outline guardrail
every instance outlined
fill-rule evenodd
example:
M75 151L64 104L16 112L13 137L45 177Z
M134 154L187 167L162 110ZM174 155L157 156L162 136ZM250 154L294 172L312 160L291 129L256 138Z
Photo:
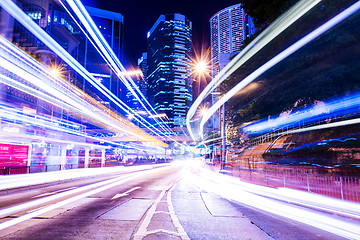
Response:
M265 186L278 188L279 187L283 187L310 192L349 201L360 202L360 178L355 176L349 176L333 175L311 172L312 170L289 168L281 166L277 167L271 166L260 168L249 168L228 164L215 163L211 164L207 164L208 168L218 172L236 177L243 181Z

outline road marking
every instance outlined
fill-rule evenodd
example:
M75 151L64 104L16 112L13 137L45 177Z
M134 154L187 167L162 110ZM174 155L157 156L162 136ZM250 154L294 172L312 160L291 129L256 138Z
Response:
M149 209L145 216L145 217L137 231L133 236L132 240L140 240L149 235L160 232L169 234L175 236L179 237L183 240L190 240L190 239L180 223L177 217L172 204L171 199L171 194L174 187L177 181L173 184L165 188L160 194L153 204ZM160 212L165 213L170 215L172 222L177 232L170 231L166 229L158 229L150 231L147 231L147 229L150 224L153 215ZM156 211L157 205L161 202L166 202L168 206L169 212L160 211ZM166 201L161 200L166 193Z
M187 234L181 224L177 217L176 213L175 213L171 198L171 195L174 188L176 184L174 184L171 188L169 192L167 194L167 201L170 215L172 219L172 221L179 234L182 239L183 240L190 240L189 236Z
M140 187L135 187L125 192L120 194L116 194L115 196L111 198L111 200L119 198L125 196L130 195L128 194L136 190L142 188Z
M146 214L144 219L136 233L135 232L133 240L140 240L147 235L148 235L147 228L149 226L151 219L153 216L155 212L157 205L161 200L165 193L170 187L166 187L160 194L148 211Z

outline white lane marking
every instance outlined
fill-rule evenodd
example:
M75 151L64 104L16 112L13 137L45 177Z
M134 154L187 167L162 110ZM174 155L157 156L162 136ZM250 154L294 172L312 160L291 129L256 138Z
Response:
M133 239L136 240L140 240L144 238L146 236L154 233L161 232L180 237L183 240L190 240L190 239L180 223L177 217L172 204L171 199L171 194L176 182L178 182L179 181L175 181L175 183L168 187L163 190L150 208L146 214L146 215L138 230L134 235ZM147 227L148 227L152 218L155 213L159 213L161 212L169 214L175 227L177 231L177 232L170 231L165 229L158 229L150 231L147 231ZM157 204L161 202L166 202L168 205L169 212L160 211L156 211ZM167 196L167 200L165 201L161 201L166 192ZM170 189L169 191L167 190Z
M159 168L157 169L153 169L143 172L137 172L132 176L124 176L90 185L65 192L33 201L13 207L5 209L0 211L0 215L7 215L10 213L17 212L23 209L29 208L29 206L34 206L45 203L44 199L48 200L47 202L81 191L83 191L97 187L103 186L76 196L53 204L33 212L29 213L8 221L0 223L0 230L4 229L22 222L38 216L42 214L50 211L75 201L111 188L137 178L160 171L164 171L164 168ZM171 166L167 166L165 168L171 168Z
M149 226L151 219L153 216L155 212L157 205L161 200L165 193L170 187L166 187L160 194L148 211L145 216L145 217L138 230L134 235L134 240L140 240L147 235L148 235L147 228Z
M37 198L41 197L55 194L60 192L64 192L75 188L77 187L69 187L71 188L61 189L56 191L44 193L36 196L31 197L33 198Z
M125 196L130 195L128 194L136 190L142 188L138 186L139 187L135 187L125 192L120 194L116 194L115 196L111 198L111 200L119 198Z
M174 184L171 188L169 192L167 194L167 201L170 215L172 219L174 225L177 230L177 231L182 239L183 240L190 240L189 236L188 236L180 222L177 217L176 213L175 213L171 198L171 195L174 188L176 184Z

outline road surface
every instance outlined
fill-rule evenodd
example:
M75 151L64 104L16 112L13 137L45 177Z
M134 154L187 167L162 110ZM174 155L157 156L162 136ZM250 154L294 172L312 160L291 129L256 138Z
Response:
M0 197L0 239L22 239L26 240L53 239L186 239L257 239L261 240L272 239L341 239L341 238L310 226L263 212L241 204L229 201L218 196L200 189L185 179L183 173L187 171L184 167L171 165L155 169L115 175L86 178L82 178L78 180L59 182L9 191L2 191Z

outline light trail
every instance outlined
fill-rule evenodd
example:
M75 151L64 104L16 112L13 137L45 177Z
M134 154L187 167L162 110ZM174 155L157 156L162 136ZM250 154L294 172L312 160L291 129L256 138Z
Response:
M61 83L64 89L59 88L59 84L52 87L48 86L47 77L49 73L49 69L44 67L21 51L13 46L1 37L0 36L1 43L6 44L7 43L8 48L15 52L18 52L21 62L25 64L29 68L26 72L18 70L21 68L13 69L6 64L2 65L9 70L14 72L18 75L24 74L23 78L27 80L39 87L40 89L44 89L52 92L52 95L59 97L62 101L56 99L54 103L59 102L58 106L62 108L65 106L70 109L81 114L86 114L89 110L93 108L88 102L84 101L83 97L83 93L78 94L77 99L73 100L72 96L68 98L64 94L69 94L73 96L73 92L77 92L72 90L73 86L69 85L68 86L64 85L66 82L62 80L57 80L57 83ZM80 132L71 132L65 129L61 129L55 126L51 129L60 130L80 136L82 136L100 141L102 141L118 146L125 146L122 144L103 140L84 134ZM51 128L51 124L41 123L37 120L32 120L28 122L34 125L40 125ZM45 100L49 101L49 98L52 99L46 92L44 93L37 91L39 93L46 96ZM137 131L131 131L132 135L139 137ZM25 120L25 118L17 117L18 120ZM95 116L90 110L91 115L89 117L93 117ZM66 99L70 99L70 103L65 101ZM98 120L104 119L100 115ZM5 59L0 58L0 62L2 59L5 63ZM41 72L32 73L36 70ZM40 76L44 76L46 78L45 80ZM16 81L12 80L9 82L13 83ZM6 60L9 64L10 63L7 58ZM112 125L118 127L118 124ZM10 66L15 67L15 64ZM5 79L10 80L9 77ZM126 124L125 122L120 125ZM27 77L31 75L31 78ZM53 104L51 101L49 102Z
M44 90L54 96L56 96L63 101L75 107L78 111L110 126L114 128L130 135L137 136L134 132L121 128L117 125L102 117L90 111L88 107L82 105L77 101L67 96L63 92L51 87L43 81L37 76L32 75L28 72L15 65L6 59L0 57L0 66L31 82L33 84Z
M17 20L26 28L32 32L35 36L45 44L56 54L62 59L70 66L89 82L98 90L107 97L111 100L120 108L124 111L128 113L130 112L123 106L129 107L126 104L122 103L119 99L115 100L114 96L111 92L109 93L102 88L106 89L104 86L100 87L97 82L95 78L81 65L66 51L53 39L42 29L14 3L9 0L4 1L0 1L0 5L11 15ZM142 121L146 122L151 126L153 126L140 116L140 118L143 120L138 122L145 126L149 131L153 132L156 136L162 137L159 133L155 132L151 127L145 125Z
M115 146L127 147L129 146L119 143L110 141L100 138L94 137L85 133L81 132L77 125L78 130L72 130L66 127L62 127L59 125L66 125L70 126L70 124L59 121L55 119L47 118L43 116L37 115L27 115L22 112L15 109L8 108L0 106L0 114L4 121L8 120L9 122L17 121L29 124L33 126L39 126L45 129L49 129L78 136L85 137L89 139L92 139L97 141L111 144ZM92 144L88 144L83 142L69 141L63 141L67 143L72 143L76 145L86 146L90 146L95 147L93 146L101 147L98 145ZM61 140L43 138L39 137L36 139L45 139L49 141L61 142ZM19 134L15 135L23 138L30 136L26 135ZM0 130L0 135L3 134L9 135L9 133L1 132ZM138 146L134 146L132 147L138 149Z
M106 41L88 13L86 9L80 1L76 0L65 0L69 5L89 33L93 40L92 43L98 50L100 54L109 65L113 72L118 76L133 95L150 115L152 115L143 102L139 97L137 93L141 96L147 105L156 113L155 111L130 77L125 78L124 73L126 70L116 56L111 48ZM161 123L155 120L161 128L168 132L169 128L166 129ZM73 15L71 13L64 5L61 1L60 1L65 9L73 18L77 22Z
M293 109L294 112L284 116L278 116L274 118L270 118L262 120L256 123L250 124L242 128L245 133L250 134L262 134L266 132L273 131L284 128L293 124L301 122L306 125L329 119L338 116L351 114L359 112L360 102L360 93L356 93L349 96L345 96L331 100L326 102L322 102L310 107L303 109L297 110ZM340 126L337 123L336 126Z
M73 194L82 193L70 198L52 204L39 209L11 220L0 223L0 230L2 230L15 225L33 218L45 213L53 210L73 202L84 198L107 190L120 185L128 182L145 176L151 174L158 172L171 167L172 166L167 166L167 167L151 169L146 171L140 172L136 172L129 176L123 176L113 179L108 180L93 184L82 187L57 194L47 197L16 206L6 209L0 211L0 216L6 216L12 213L21 211L30 207L38 206L42 204L50 203L50 202ZM83 193L80 192L86 191Z
M271 41L287 28L296 21L318 4L322 0L301 0L293 7L283 15L277 19L269 26L257 37L228 64L225 67L205 88L200 94L193 104L190 108L187 115L186 124L191 137L195 142L197 138L194 133L191 127L190 122L191 118L195 115L197 109L201 104L201 102L205 100L209 94L215 90L217 86L248 60L258 52Z
M203 138L203 128L205 124L216 111L227 101L238 92L261 75L268 70L301 48L333 27L344 20L349 17L360 9L360 2L358 1L325 23L320 26L280 53L260 67L245 78L229 91L217 102L208 110L206 114L202 119L200 123L200 133Z
M196 186L202 190L219 195L224 198L242 203L255 208L309 225L318 228L336 235L350 239L359 239L360 235L360 224L349 221L348 216L360 221L360 207L358 204L339 200L304 192L282 188L276 189L243 182L236 178L223 175L202 169L199 176L186 171L184 178L188 184Z

